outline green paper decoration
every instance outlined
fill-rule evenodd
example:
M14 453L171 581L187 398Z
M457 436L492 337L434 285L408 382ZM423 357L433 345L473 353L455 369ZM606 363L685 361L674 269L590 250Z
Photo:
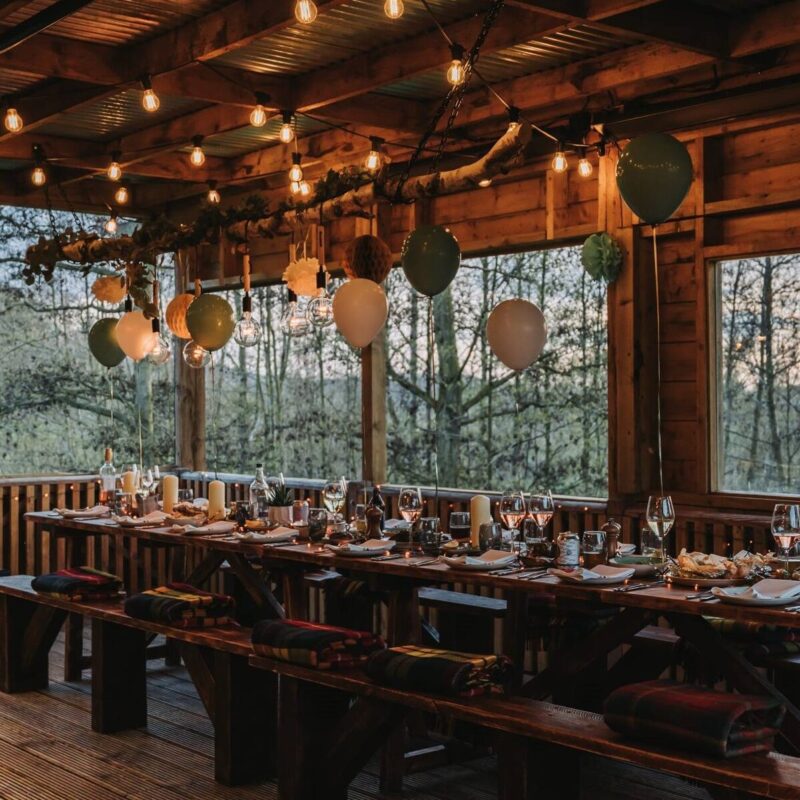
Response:
M114 318L103 318L94 323L88 334L88 343L90 351L99 363L108 368L117 367L125 358L125 354L118 344L116 331L118 320Z
M678 208L684 199L693 179L693 169L691 159L685 145L670 135L662 133L649 133L631 140L620 156L616 170L616 181L623 200L636 215L646 223L653 225L666 221Z
M223 347L231 337L235 326L234 312L230 304L223 298L214 294L202 294L189 305L186 314L186 321L192 340L208 351L213 352Z
M594 280L603 280L608 283L613 282L618 276L622 262L622 252L615 240L607 232L591 234L585 241L582 247L581 260L586 271Z
M406 237L401 250L401 259L402 267L410 284L420 293L432 297L444 291L453 280L460 266L461 253L458 241L448 229L438 225L425 225L417 228Z

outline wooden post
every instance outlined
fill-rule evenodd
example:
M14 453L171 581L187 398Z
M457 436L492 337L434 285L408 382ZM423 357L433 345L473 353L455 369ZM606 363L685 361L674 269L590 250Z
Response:
M179 340L180 344L174 351L176 462L182 467L193 470L204 470L206 466L205 405L205 370L187 367L182 355L183 340ZM183 264L186 257L184 253L184 259L177 259L175 289L178 295L187 290L187 276Z

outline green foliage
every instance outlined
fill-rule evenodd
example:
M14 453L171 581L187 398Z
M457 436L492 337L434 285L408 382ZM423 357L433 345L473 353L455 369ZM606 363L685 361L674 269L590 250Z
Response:
M275 506L282 507L292 506L294 499L294 495L293 490L284 483L280 483L273 488L271 493L270 504Z
M596 280L602 280L609 284L618 277L622 262L622 252L615 240L607 232L591 234L585 241L582 247L581 256L582 263L587 273Z

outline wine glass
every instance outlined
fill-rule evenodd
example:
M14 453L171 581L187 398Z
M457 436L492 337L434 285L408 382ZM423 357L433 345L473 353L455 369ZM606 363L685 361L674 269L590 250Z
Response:
M661 539L661 558L662 564L666 559L665 547L667 535L675 522L675 511L671 497L664 495L653 495L649 497L646 513L646 519L649 529Z
M551 492L549 490L541 492L531 492L528 504L528 515L534 522L538 531L538 539L544 539L544 528L548 525L554 514L555 507Z
M405 521L411 523L412 527L420 517L422 512L423 506L421 491L419 488L405 487L401 489L398 500L398 510Z
M526 504L524 496L521 491L511 490L506 490L502 495L499 506L499 510L500 516L504 524L510 531L511 547L511 552L518 552L517 541L519 527L527 514Z
M147 469L141 476L141 485L145 496L148 496L152 490L155 484L155 480L153 472L151 469Z
M787 577L790 577L789 552L800 539L800 505L779 503L774 506L771 527L773 536L776 543L784 555Z
M344 478L339 478L327 482L323 488L322 493L322 497L323 503L328 512L332 514L335 522L341 521L341 512L343 509L346 496L346 486Z

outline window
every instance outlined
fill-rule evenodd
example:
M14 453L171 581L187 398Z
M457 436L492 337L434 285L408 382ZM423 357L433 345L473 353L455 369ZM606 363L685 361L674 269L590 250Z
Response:
M718 485L721 490L766 493L796 493L800 466L800 340L800 317L797 300L797 287L800 280L800 254L787 254L718 262L718 390Z
M401 271L395 269L386 282L391 307L388 328L388 465L390 482L434 484L437 466L440 486L489 489L546 487L561 494L585 496L607 495L607 318L605 285L591 280L582 267L578 247L465 259L453 284L430 304L411 290ZM518 296L537 303L544 311L548 328L548 342L540 360L522 374L511 373L493 356L485 336L486 317L499 301ZM427 356L434 354L433 369Z

